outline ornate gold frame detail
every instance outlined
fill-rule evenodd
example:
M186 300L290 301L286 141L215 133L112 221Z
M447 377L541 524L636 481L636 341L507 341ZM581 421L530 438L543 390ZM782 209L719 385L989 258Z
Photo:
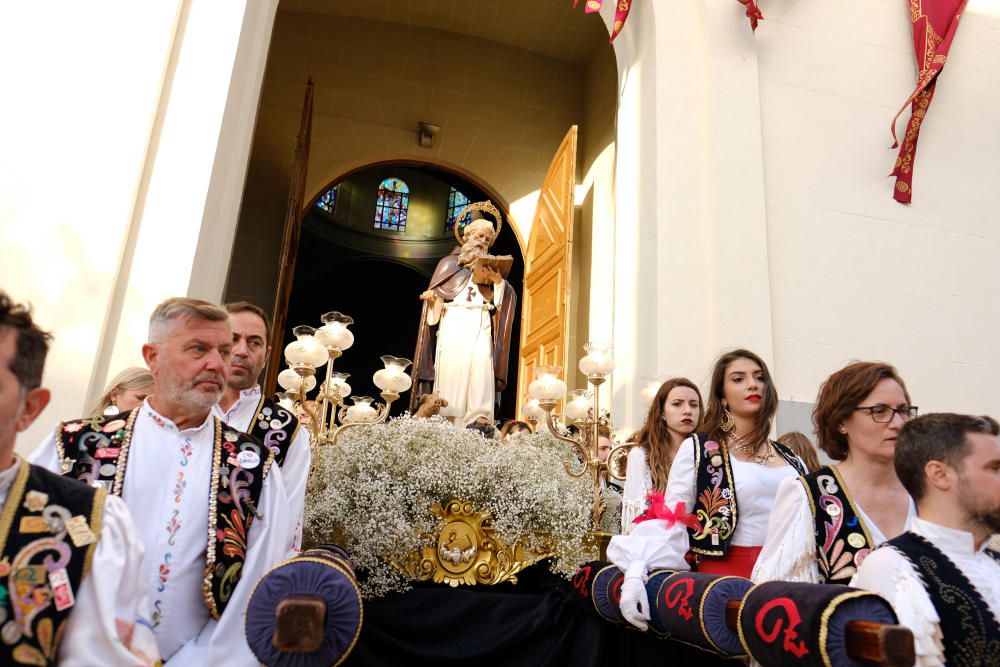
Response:
M442 520L442 527L434 533L424 533L421 537L423 547L408 554L402 562L392 561L397 568L412 579L447 584L453 587L461 585L493 585L508 581L517 583L517 574L530 565L554 555L554 544L549 536L541 534L519 537L512 545L505 544L496 537L490 513L476 511L473 502L453 499L444 505L434 503L429 511Z

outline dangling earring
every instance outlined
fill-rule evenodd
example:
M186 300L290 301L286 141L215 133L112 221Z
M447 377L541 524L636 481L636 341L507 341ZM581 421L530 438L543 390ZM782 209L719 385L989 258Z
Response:
M721 430L726 433L730 432L735 427L735 420L733 415L728 409L727 403L722 402L724 418L720 426Z

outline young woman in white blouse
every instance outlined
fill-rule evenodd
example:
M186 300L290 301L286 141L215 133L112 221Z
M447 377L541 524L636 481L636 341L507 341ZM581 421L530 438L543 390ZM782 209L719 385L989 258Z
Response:
M838 463L821 468L799 479L785 481L779 487L764 546L752 576L755 582L774 580L847 584L873 548L905 531L914 513L913 502L895 473L894 464L895 445L901 426L916 414L903 381L894 367L882 362L855 362L831 375L820 389L813 415L820 448Z
M700 571L749 577L764 540L775 494L781 480L805 474L804 465L787 447L771 441L768 436L778 402L777 394L764 361L751 351L739 349L719 357L713 370L705 421L708 433L694 435L682 442L669 473L664 506L651 506L645 514L649 519L635 525L631 534L613 537L608 549L609 559L625 573L620 607L626 620L644 630L650 617L644 584L650 569L689 570L686 555L690 549L694 566Z
M649 493L665 493L671 465L683 440L696 431L700 424L702 406L700 393L696 385L686 378L671 378L661 385L651 403L644 426L630 438L635 444L630 447L627 460L622 509L621 534L626 535L631 532L634 520L647 508Z

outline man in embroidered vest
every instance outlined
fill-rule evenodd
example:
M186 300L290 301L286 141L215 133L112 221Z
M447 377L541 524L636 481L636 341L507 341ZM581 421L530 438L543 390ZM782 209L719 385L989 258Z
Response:
M211 413L226 387L232 338L225 309L197 299L173 298L159 304L151 316L148 342L141 351L156 381L156 393L130 413L62 423L35 455L39 462L66 475L97 484L124 498L147 549L142 580L150 595L151 617L161 656L173 667L257 665L244 636L244 612L252 589L262 575L286 556L294 526L278 466L272 466L273 454L259 441L226 425Z
M0 536L0 665L157 665L159 655L149 622L148 599L139 581L144 552L124 503L106 492L57 475L27 462L14 454L16 435L30 426L49 401L50 391L40 386L50 336L34 325L29 311L0 291Z
M875 591L891 602L902 624L913 630L918 666L947 665L1000 665L1000 554L986 547L991 534L1000 532L1000 427L992 418L950 414L929 414L904 424L895 447L894 464L900 480L914 499L918 513L909 530L872 552L861 565L851 585Z
M284 409L273 399L263 396L258 380L269 354L269 323L266 314L257 306L245 301L225 304L233 334L227 388L215 409L216 415L229 425L259 439L274 453L275 463L281 467L283 480L287 494L290 514L296 521L292 547L296 552L300 548L306 485L311 461L309 435L292 412Z

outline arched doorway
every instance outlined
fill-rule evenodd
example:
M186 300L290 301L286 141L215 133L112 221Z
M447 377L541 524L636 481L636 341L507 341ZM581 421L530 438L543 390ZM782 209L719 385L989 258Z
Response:
M292 341L291 328L302 323L318 327L321 314L335 309L354 318L355 345L334 363L337 370L351 374L350 382L354 395L378 396L370 375L381 366L379 356L387 354L412 358L415 349L421 306L420 298L439 259L450 252L456 243L453 230L447 226L465 202L489 199L488 194L467 178L438 166L408 162L383 162L352 171L323 188L305 213L297 256L283 344ZM494 201L506 219L491 252L512 255L516 261L507 280L520 295L523 284L523 259L520 245L501 202ZM516 381L520 315L515 316L507 389L502 395L498 418L513 418L516 402ZM399 400L393 407L394 415L403 412L409 400Z

